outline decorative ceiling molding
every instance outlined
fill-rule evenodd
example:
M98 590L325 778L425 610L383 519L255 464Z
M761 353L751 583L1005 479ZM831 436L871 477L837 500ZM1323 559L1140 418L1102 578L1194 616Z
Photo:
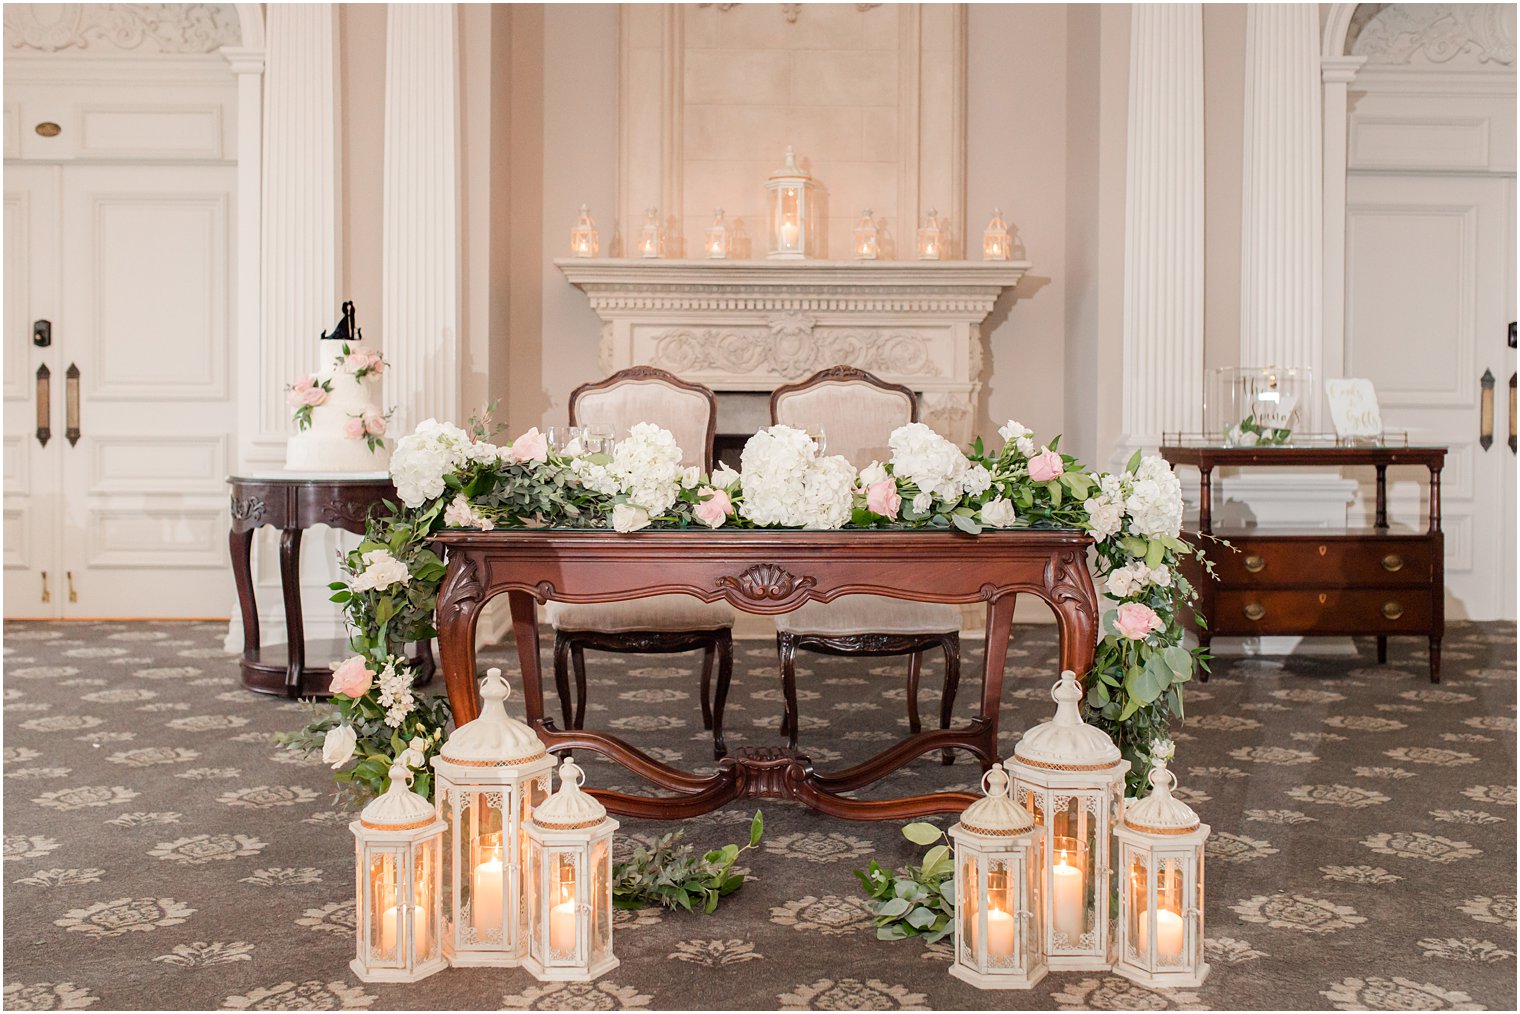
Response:
M783 3L778 6L788 23L796 23L805 3ZM700 8L715 8L721 12L726 12L738 6L738 3L715 3L706 2L696 4ZM857 3L853 5L857 11L864 12L883 5L879 3Z
M3 17L5 49L90 54L133 52L143 54L206 54L241 41L240 20L233 4L111 4L6 4Z
M1358 7L1347 35L1349 54L1366 57L1369 63L1382 65L1437 64L1449 66L1514 65L1516 54L1515 7L1507 4L1365 4Z

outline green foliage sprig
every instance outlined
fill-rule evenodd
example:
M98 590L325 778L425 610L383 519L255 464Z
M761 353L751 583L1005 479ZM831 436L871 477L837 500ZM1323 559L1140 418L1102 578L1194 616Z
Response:
M931 846L920 862L894 871L885 870L873 859L865 870L854 870L868 896L878 939L895 940L922 935L931 944L951 933L955 911L953 850L941 829L925 822L914 822L902 828L903 836L917 845Z
M763 814L758 810L751 821L748 845L741 847L733 843L697 856L693 846L683 841L683 832L678 831L662 836L651 849L636 848L631 858L613 866L613 904L620 909L638 909L654 905L674 910L713 912L723 898L738 890L744 884L745 874L734 869L738 855L757 846L763 833Z

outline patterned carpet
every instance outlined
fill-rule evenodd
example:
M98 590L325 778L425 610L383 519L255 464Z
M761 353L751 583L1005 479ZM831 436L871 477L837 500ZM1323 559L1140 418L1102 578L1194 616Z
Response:
M894 825L831 821L789 804L767 803L765 843L745 858L753 878L713 916L621 913L614 943L623 965L593 985L539 984L519 970L448 970L417 986L366 986L352 978L352 841L321 764L276 750L269 735L301 720L295 705L245 693L220 645L224 624L14 624L4 626L4 999L7 1008L859 1009L1160 1008L1514 1009L1516 998L1515 624L1455 625L1447 632L1445 684L1427 684L1423 642L1394 641L1389 666L1375 666L1369 641L1356 659L1221 662L1213 682L1192 692L1176 765L1188 799L1215 828L1209 848L1207 930L1212 976L1199 989L1152 993L1105 974L1053 974L1029 994L981 993L947 975L948 945L876 941L851 870L871 858L898 865L913 853ZM609 725L662 758L695 766L711 756L698 712L691 659L593 656L590 725ZM800 668L804 742L821 768L842 766L890 743L905 723L903 666L806 656ZM774 742L780 695L770 646L741 643L729 716L729 745ZM1004 725L1015 732L1048 716L1055 647L1052 629L1016 628ZM890 794L972 782L972 764L925 757L890 780ZM736 808L686 823L688 838L706 848L741 838L751 811ZM972 651L957 713L970 713L979 662ZM627 785L632 779L591 762L592 785ZM938 665L925 674L924 714L934 713ZM648 837L670 826L626 820L627 834Z

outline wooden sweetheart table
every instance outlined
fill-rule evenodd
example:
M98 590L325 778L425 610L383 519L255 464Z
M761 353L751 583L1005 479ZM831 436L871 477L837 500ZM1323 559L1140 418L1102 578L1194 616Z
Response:
M604 531L542 530L446 531L435 537L448 565L437 603L440 658L453 714L460 725L479 715L474 636L481 608L498 593L508 595L521 668L527 720L548 747L599 752L669 794L655 797L599 790L595 793L614 814L673 820L709 812L737 799L764 798L794 799L828 815L852 819L897 819L960 811L977 797L968 793L948 792L867 801L843 795L867 787L922 755L955 747L970 751L985 769L996 760L1004 665L1016 596L1027 593L1048 602L1058 619L1061 666L1085 675L1094 659L1098 621L1096 594L1086 562L1090 536L1074 530L1002 530L976 536L940 531L683 530L623 534ZM699 776L662 764L614 735L592 730L560 731L545 713L535 605L550 599L586 604L668 593L687 593L708 602L724 599L736 609L757 614L783 614L810 600L826 602L846 594L867 593L928 602L986 604L987 614L986 664L978 713L966 726L913 733L865 762L831 774L815 770L806 755L780 746L742 748L719 761L717 774Z

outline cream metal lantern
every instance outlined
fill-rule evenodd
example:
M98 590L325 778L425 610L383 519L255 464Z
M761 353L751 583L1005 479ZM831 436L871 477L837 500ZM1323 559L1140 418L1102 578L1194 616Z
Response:
M581 204L576 226L572 229L571 250L573 256L580 258L593 258L599 253L599 234L590 215L588 204Z
M918 260L941 260L944 239L943 230L935 210L931 208L927 213L924 223L917 231L917 250Z
M413 777L408 762L414 758L420 764L423 756L408 749L390 766L388 790L367 805L350 827L356 839L356 955L350 965L355 975L364 982L416 982L446 967L439 931L440 843L444 827L432 804L409 788Z
M768 217L769 259L805 259L812 255L814 245L816 184L808 173L796 164L793 147L788 146L783 166L770 176L767 183L769 213Z
M984 233L983 242L983 260L996 261L1005 261L1011 259L1011 248L1009 230L999 208L995 209L992 217Z
M731 231L724 217L724 212L722 208L715 209L713 223L705 231L704 247L707 259L727 259L730 253L731 245Z
M581 790L585 773L568 757L560 766L560 786L551 797L536 808L527 827L528 859L528 950L523 965L539 979L553 981L591 981L620 964L612 950L612 835L619 825L596 799Z
M1051 970L1099 970L1111 968L1111 857L1113 829L1122 803L1124 778L1130 766L1106 734L1082 721L1078 707L1084 693L1073 672L1067 669L1051 692L1057 706L1055 718L1026 731L1007 766L1014 779L1013 799L1028 810L1043 830L1045 854L1042 914L1047 962Z
M955 846L955 946L951 974L981 989L1029 989L1047 973L1039 922L1043 842L1040 830L1027 810L1012 800L1009 778L1001 764L994 764L983 778L985 797L969 805L948 833Z
M863 213L862 218L853 231L853 253L856 260L876 260L879 255L879 231L871 209L866 209Z
M663 230L659 221L659 213L657 208L652 207L647 209L645 221L641 230L639 242L639 255L644 258L660 258L664 256L664 237Z
M1205 844L1211 830L1188 805L1172 796L1177 777L1158 759L1149 776L1151 791L1145 798L1127 803L1123 821L1114 833L1118 843L1120 880L1118 952L1115 972L1147 987L1200 986L1210 969L1203 959L1204 863ZM1169 753L1167 743L1158 754Z
M446 894L443 909L444 949L451 965L516 966L524 954L522 888L523 828L534 807L547 796L553 762L530 727L508 716L504 703L511 691L498 668L490 668L481 683L482 710L478 718L454 730L432 762L436 774L435 795L438 816L445 822L442 862Z

